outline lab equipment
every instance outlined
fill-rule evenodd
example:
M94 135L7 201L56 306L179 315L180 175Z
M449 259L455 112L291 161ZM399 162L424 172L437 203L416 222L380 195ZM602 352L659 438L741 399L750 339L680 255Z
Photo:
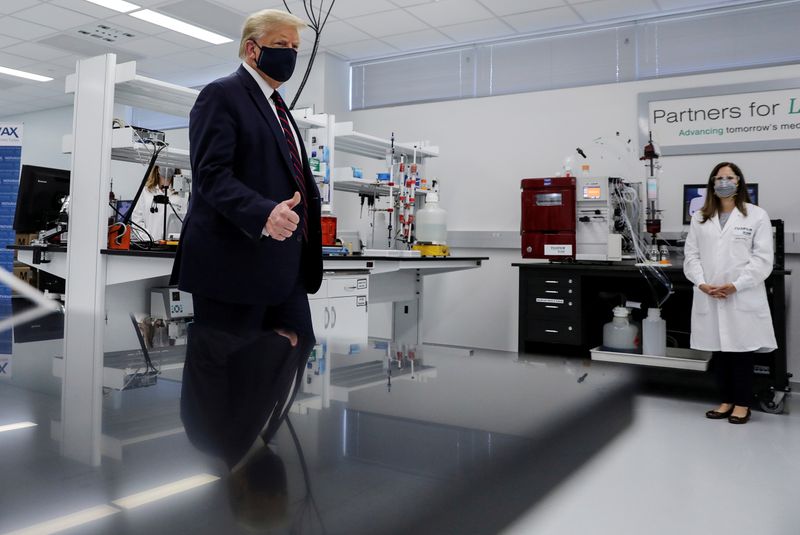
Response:
M576 260L621 261L623 258L636 258L636 242L641 240L641 229L640 218L641 208L639 183L631 183L615 177L577 177L576 212L577 221L576 232Z
M643 149L643 154L639 159L645 162L647 173L647 201L646 214L647 212L646 226L647 232L651 234L652 242L655 243L657 238L657 234L661 232L661 222L660 218L661 210L658 209L658 182L657 178L661 168L657 161L661 157L652 137L652 132L650 132L648 142Z
M322 246L336 246L337 230L337 218L333 213L331 205L323 203L321 211Z
M150 297L150 314L154 321L159 321L163 322L168 340L164 345L185 345L187 337L187 325L193 318L193 303L191 295L174 287L151 288Z
M554 178L531 178L522 180L522 220L521 225L522 257L527 258L544 258L552 260L571 260L575 258L576 248L576 205L575 201L576 181L575 177L558 177Z

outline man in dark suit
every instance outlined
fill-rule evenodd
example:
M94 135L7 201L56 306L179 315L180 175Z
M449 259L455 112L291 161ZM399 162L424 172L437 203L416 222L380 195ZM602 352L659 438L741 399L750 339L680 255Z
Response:
M263 10L248 17L244 24L239 54L243 64L231 75L211 82L201 91L190 115L190 142L193 182L191 198L173 270L173 283L194 296L195 321L236 335L266 329L290 329L302 336L313 337L307 294L317 292L322 277L320 197L298 129L277 89L292 75L300 40L299 31L306 24L300 19L281 10Z

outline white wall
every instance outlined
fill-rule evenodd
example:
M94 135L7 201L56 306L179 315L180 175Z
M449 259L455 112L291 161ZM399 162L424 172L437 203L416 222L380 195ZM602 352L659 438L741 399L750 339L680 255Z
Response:
M636 141L638 93L645 92L800 77L800 66L792 66L683 77L386 108L338 114L336 119L350 117L359 131L387 137L393 130L400 141L427 139L440 147L441 157L429 161L427 178L441 178L443 207L449 212L449 230L518 230L520 214L519 187L521 178L551 176L560 169L562 159L578 146L588 146L595 137L612 136L617 130ZM425 292L426 341L504 350L517 350L517 271L509 265L520 259L519 250L458 250L456 254L479 254L492 257L480 270L427 278ZM661 198L665 231L681 231L682 183L704 182L713 165L724 158L737 162L751 180L760 183L760 203L772 217L785 219L787 232L800 231L800 217L795 206L800 190L792 174L800 158L800 151L777 151L718 155L675 156L662 159ZM357 228L359 210L355 196L338 193L335 207L342 229ZM790 370L800 373L799 339L789 337ZM337 166L357 162L374 173L381 163L337 154ZM800 327L800 316L789 311L789 333ZM791 286L789 293L795 303L800 297L800 290ZM800 267L800 257L790 258L790 267Z

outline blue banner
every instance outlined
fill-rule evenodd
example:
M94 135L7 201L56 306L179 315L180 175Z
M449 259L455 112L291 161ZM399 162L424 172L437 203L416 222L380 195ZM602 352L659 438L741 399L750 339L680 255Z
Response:
M8 124L0 123L0 268L12 273L14 269L14 254L5 247L15 244L16 237L12 227L15 211L20 176L23 126L19 124ZM5 319L11 315L11 289L7 287L0 287L0 318ZM0 332L0 354L10 355L12 351L12 329Z

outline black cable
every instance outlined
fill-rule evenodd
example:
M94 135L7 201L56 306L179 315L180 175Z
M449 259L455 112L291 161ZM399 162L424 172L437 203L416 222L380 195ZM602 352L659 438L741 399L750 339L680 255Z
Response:
M168 196L166 196L166 204L171 208L173 212L182 224L183 224L184 220L180 216L176 210L174 206L169 200Z
M311 4L310 15L306 0L304 0L303 4L307 14L312 22L311 26L315 33L314 43L307 67L300 85L289 107L290 111L294 108L307 82L318 51L322 31L335 3L336 0L332 0L328 7L324 19L322 19L322 6L323 0L320 0L320 17L322 23L314 18L313 1L309 0L308 4ZM286 5L286 0L284 0L284 5Z
M301 444L291 421L288 415L285 420L298 454L299 459L306 488L306 499L311 505L317 517L322 529L322 534L327 533L320 513L312 493L309 472ZM302 522L302 515L300 518Z
M328 9L327 13L319 29L320 33L323 30L325 25L326 25L328 18L330 15L332 9L336 1L337 0L332 0L331 4Z

